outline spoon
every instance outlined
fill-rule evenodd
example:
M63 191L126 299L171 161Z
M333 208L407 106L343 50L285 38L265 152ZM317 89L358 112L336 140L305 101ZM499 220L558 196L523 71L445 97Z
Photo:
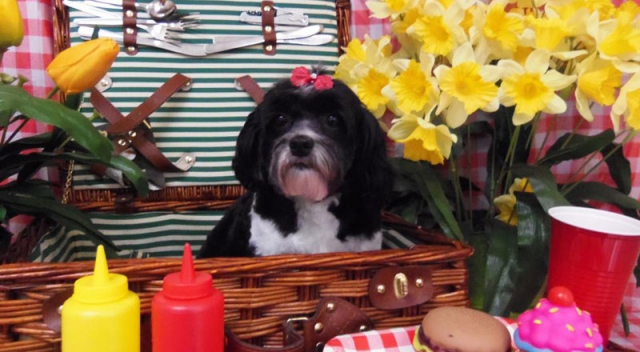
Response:
M153 0L147 5L145 9L151 18L157 21L161 21L173 15L177 11L177 7L173 1L169 0Z
M177 13L177 5L171 0L153 0L148 3L135 3L134 6L139 10L145 11L149 16L149 17L158 22L165 21L174 17ZM97 7L110 8L122 8L122 0L90 0L84 2Z

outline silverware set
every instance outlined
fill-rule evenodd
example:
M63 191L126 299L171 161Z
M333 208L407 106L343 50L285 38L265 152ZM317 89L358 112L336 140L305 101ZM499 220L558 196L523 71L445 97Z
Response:
M182 14L177 10L177 6L170 0L153 0L148 3L136 3L135 7L139 10L136 27L141 30L147 32L148 36L139 34L136 40L138 44L157 48L189 56L199 57L243 47L259 44L264 41L264 37L260 35L216 35L206 39L211 40L212 44L203 44L185 43L181 41L181 34L192 28L197 28L200 23L199 13ZM103 29L103 27L122 27L122 0L63 0L64 5L94 17L80 17L73 20L74 24L78 25L78 33L82 39L89 40L97 33L97 37L108 37L122 43L123 39L122 29L115 31ZM324 28L320 25L309 25L309 17L303 12L275 7L275 24L283 26L293 26L302 27L297 29L277 32L276 37L278 43L282 43L302 45L321 45L329 43L335 39L333 35L327 34L319 34ZM261 24L261 13L257 11L245 11L240 13L238 20L242 23L257 25Z

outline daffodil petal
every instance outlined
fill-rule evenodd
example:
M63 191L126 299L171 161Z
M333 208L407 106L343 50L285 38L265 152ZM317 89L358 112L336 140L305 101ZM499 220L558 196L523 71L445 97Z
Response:
M364 3L366 4L366 5L369 9L371 13L371 17L380 19L384 19L389 17L391 16L393 12L385 2L368 1Z
M484 107L483 107L480 109L486 112L494 112L498 110L500 104L499 102L499 98L497 97L490 102Z
M469 62L467 61L476 62L473 49L470 42L466 42L459 47L454 53L452 61L452 66L456 66L464 62Z
M514 74L521 74L525 72L524 68L517 62L513 60L505 59L499 61L497 65L502 71L502 77L510 76Z
M444 109L445 109L450 106L453 100L453 97L448 94L444 92L442 92L440 96L440 98L437 109L435 113L436 115L440 115Z
M576 107L581 116L586 120L590 122L592 122L594 117L591 111L588 98L582 93L578 90L577 89L575 94L576 102Z
M466 120L468 116L465 110L464 104L459 100L454 98L448 108L445 114L445 120L448 126L452 128L456 128L462 125Z
M584 50L577 50L573 51L555 52L551 53L552 58L553 57L558 58L565 61L571 60L584 55L588 54L588 51Z
M550 70L541 77L541 81L548 87L556 91L563 89L567 87L576 81L577 76L567 76L562 74L555 70Z
M404 116L394 123L388 133L388 137L396 141L404 139L411 135L412 132L418 127L417 116L412 114Z
M531 115L526 113L522 113L514 112L512 120L514 125L517 126L522 125L529 122L533 119L534 115Z
M503 69L493 65L485 65L480 68L479 74L481 75L482 79L488 82L494 82L498 81L501 77Z
M551 100L547 105L543 111L547 113L554 114L559 114L565 112L567 108L566 102L561 98L557 95L555 93L553 97Z
M640 63L633 62L627 61L623 61L615 58L611 61L615 68L624 73L631 73L640 72Z
M550 57L550 53L546 50L539 49L532 52L527 59L525 65L525 70L528 72L537 72L542 75L548 70Z

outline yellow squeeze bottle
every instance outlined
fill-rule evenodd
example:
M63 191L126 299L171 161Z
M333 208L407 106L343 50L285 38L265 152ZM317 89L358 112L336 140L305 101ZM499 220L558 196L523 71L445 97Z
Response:
M105 253L103 246L98 246L93 275L83 277L75 281L73 295L63 304L61 315L62 352L140 352L140 301L137 295L129 290L127 277L119 274L109 273Z

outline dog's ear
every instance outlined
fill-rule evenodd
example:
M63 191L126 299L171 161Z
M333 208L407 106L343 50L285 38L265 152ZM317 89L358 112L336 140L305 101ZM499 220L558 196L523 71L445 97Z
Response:
M359 192L364 199L372 205L376 207L382 207L390 195L393 183L393 172L388 160L385 135L379 124L379 122L363 105L359 105L355 108L358 116L357 131L358 146L353 164L346 178L349 188Z
M265 178L262 172L262 152L261 148L262 142L260 119L258 109L255 109L248 117L238 136L235 153L232 163L232 167L239 182L248 190L256 190L257 187L264 182Z

